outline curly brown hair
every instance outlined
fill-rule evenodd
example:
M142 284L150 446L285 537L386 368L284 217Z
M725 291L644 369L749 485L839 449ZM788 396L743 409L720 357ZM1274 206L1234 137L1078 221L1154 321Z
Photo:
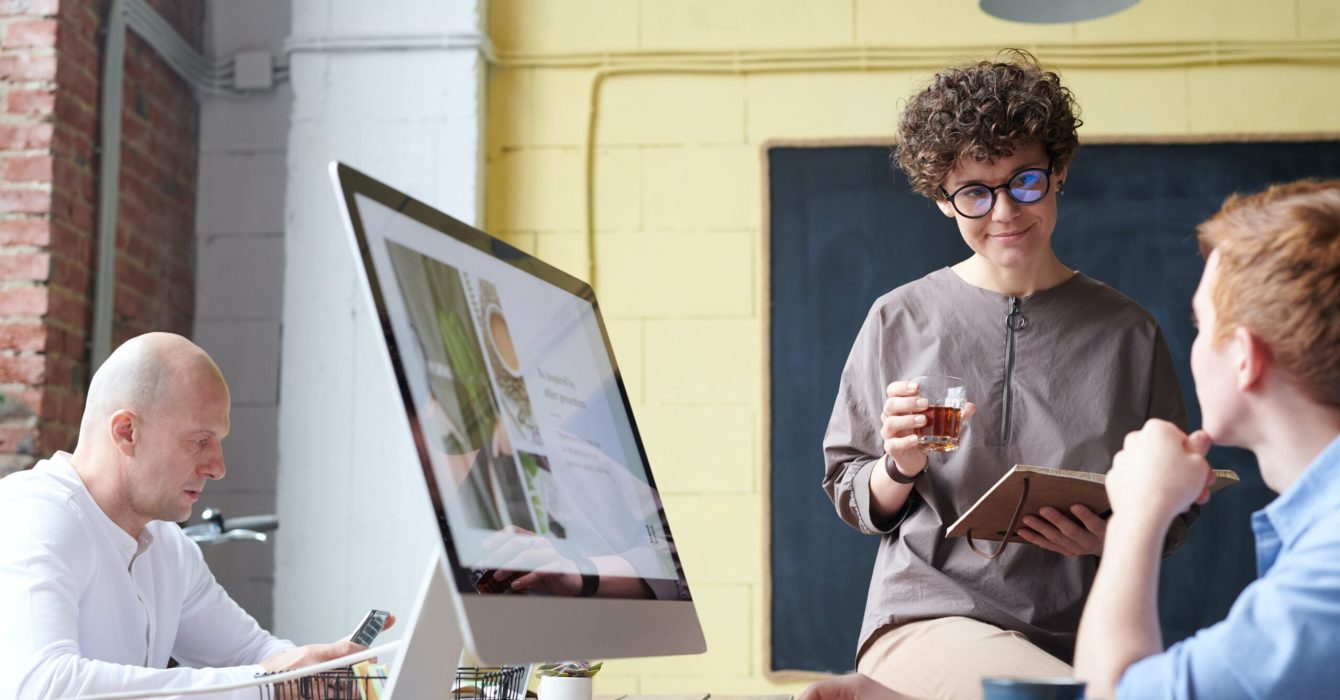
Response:
M1207 256L1216 249L1220 253L1218 275L1210 295L1216 315L1213 329L1204 329L1219 347L1242 325L1264 340L1280 369L1317 402L1340 409L1340 327L1334 316L1340 305L1340 180L1319 181L1305 180L1276 186L1256 194L1229 196L1219 212L1196 228L1202 252Z
M969 156L982 163L1010 156L1018 146L1033 142L1041 143L1056 170L1066 167L1078 146L1077 130L1082 123L1074 97L1055 72L1043 70L1034 56L1024 50L1012 49L1001 52L1000 60L979 62L946 69L935 76L928 87L911 98L901 116L898 129L899 141L893 155L894 163L906 173L914 191L930 198L942 198L940 188L960 157Z

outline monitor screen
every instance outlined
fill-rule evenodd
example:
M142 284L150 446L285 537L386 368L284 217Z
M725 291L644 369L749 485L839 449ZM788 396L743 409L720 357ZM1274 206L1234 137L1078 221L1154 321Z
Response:
M363 187L345 187L355 238L410 424L457 590L465 596L553 596L689 601L690 593L594 294L586 284L513 247L368 178Z

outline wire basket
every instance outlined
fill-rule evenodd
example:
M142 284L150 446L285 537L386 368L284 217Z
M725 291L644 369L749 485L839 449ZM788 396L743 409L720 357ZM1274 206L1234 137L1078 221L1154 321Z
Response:
M452 700L525 700L526 691L528 667L515 667L476 668L468 667L458 669L451 696Z
M339 669L318 673L260 688L261 700L368 700L379 695L374 689L385 685L386 675L356 673L351 669ZM528 668L523 667L461 668L457 670L450 696L451 700L525 700Z
M373 688L375 684L384 685L387 676L374 674L369 675L357 674L351 669L330 670L260 688L261 700L366 700L377 696Z

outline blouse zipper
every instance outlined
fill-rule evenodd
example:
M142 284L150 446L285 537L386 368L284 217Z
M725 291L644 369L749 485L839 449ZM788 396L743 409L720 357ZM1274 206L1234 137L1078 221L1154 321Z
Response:
M1021 311L1021 301L1020 297L1010 296L1009 301L1009 309L1005 321L1007 331L1001 436L1001 445L1009 444L1011 430L1012 378L1015 350L1015 333L1025 327L1026 320Z

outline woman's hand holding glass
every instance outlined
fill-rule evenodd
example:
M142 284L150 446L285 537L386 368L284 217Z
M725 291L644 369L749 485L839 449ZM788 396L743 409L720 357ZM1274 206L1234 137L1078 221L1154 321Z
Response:
M896 468L907 477L914 477L926 468L927 455L920 445L918 430L926 426L927 420L925 413L930 406L930 401L918 395L918 383L908 380L900 380L888 384L882 414L880 435L882 439L885 452L893 461ZM975 404L968 402L963 405L962 419L965 423L975 411Z

